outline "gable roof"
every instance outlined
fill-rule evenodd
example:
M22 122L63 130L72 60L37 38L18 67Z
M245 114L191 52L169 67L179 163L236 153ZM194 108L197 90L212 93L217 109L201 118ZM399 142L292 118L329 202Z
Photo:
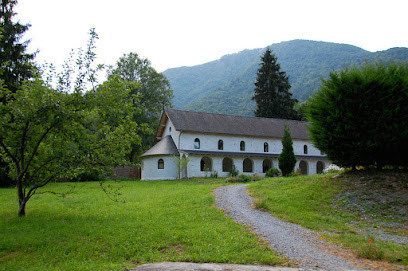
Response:
M157 131L156 138L160 138L163 133L164 127L163 127L168 118L170 119L177 131L184 131L202 133L224 134L250 136L261 137L268 137L279 138L283 137L283 133L285 125L288 125L293 139L300 139L309 140L309 135L307 128L308 122L281 119L252 117L198 112L187 111L171 109L166 109L163 114L161 123Z
M171 136L169 135L168 135L158 142L151 148L148 151L141 155L141 157L149 156L162 155L178 155L179 153L175 144Z

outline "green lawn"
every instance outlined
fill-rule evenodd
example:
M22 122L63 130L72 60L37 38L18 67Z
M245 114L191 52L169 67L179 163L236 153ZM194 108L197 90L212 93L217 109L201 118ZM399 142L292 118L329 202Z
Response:
M287 263L284 259L278 256L243 226L237 224L214 207L214 197L211 191L220 185L224 180L191 180L189 181L157 181L153 182L123 181L118 184L111 181L107 183L116 186L122 186L120 199L126 203L109 200L97 183L77 183L73 194L63 198L50 194L37 195L27 203L27 216L22 218L17 216L17 198L15 189L0 189L0 270L123 270L144 263L166 261L208 262L267 264L273 265ZM55 183L43 189L62 192L70 189L71 183Z
M295 223L314 230L322 231L324 238L352 250L360 257L376 260L384 260L394 263L408 265L408 246L399 245L381 241L374 235L365 234L361 232L373 228L381 228L391 221L398 222L402 225L408 222L397 216L391 217L392 211L390 207L398 205L407 209L407 202L394 199L393 195L405 194L400 189L406 189L402 182L396 180L392 183L387 182L387 178L381 176L372 178L366 183L359 180L366 180L370 178L362 176L347 175L343 178L336 178L332 175L313 175L284 178L270 178L251 184L248 188L252 196L256 198L255 203L256 207L267 210L281 219ZM379 195L390 191L395 194L390 193L387 202L382 199L375 201ZM406 230L395 230L402 236L408 236ZM362 211L352 208L357 206L366 208ZM380 183L387 188L379 190ZM339 195L351 195L354 197L339 197ZM391 185L397 185L390 190ZM407 198L402 195L402 200ZM347 178L352 178L352 182Z

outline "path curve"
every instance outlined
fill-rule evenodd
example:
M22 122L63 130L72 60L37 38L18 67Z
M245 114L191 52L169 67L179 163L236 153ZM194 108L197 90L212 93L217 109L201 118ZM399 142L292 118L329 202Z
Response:
M252 208L253 203L252 198L246 193L246 185L231 185L220 187L214 191L217 207L224 210L227 215L232 217L236 222L244 224L251 227L256 234L266 240L271 248L278 252L299 263L302 268L312 269L343 270L360 270L354 264L341 257L329 253L321 247L328 244L317 238L313 231L304 228L299 225L279 220L268 213L257 209Z

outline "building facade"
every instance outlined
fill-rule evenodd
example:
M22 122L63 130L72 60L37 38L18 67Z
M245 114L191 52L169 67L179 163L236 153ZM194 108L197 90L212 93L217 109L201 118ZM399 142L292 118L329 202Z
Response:
M288 126L292 136L294 152L297 159L295 170L300 168L303 174L312 174L321 173L325 167L330 164L325 155L315 148L309 138L307 127L307 122L277 119L249 117L186 111L170 109L166 109L163 113L156 135L157 144L141 156L142 160L142 167L141 180L169 180L181 178L200 177L208 177L216 173L219 177L228 177L233 166L242 174L250 175L257 174L264 176L269 167L278 168L278 157L282 150L281 140L285 126ZM183 159L188 161L185 169L179 171L180 163Z

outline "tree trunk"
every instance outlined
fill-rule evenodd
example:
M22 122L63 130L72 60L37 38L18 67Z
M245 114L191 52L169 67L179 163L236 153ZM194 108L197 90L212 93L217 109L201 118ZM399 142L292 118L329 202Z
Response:
M25 207L28 200L29 199L25 197L25 192L24 194L22 180L20 179L18 179L16 183L17 187L18 197L19 203L19 207L18 216L25 216Z
M25 208L27 201L26 199L22 199L24 200L20 201L19 206L18 216L25 216Z

